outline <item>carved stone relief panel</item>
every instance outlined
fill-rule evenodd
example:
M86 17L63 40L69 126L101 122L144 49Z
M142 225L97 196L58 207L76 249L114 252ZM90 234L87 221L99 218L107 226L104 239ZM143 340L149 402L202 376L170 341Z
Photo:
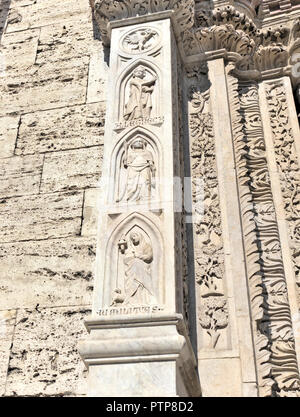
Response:
M210 111L209 83L206 72L200 68L191 68L188 74L191 78L198 78L197 82L191 85L189 92L189 117L191 162L194 212L194 219L195 275L197 286L198 324L202 330L202 336L200 342L200 349L223 349L227 347L227 341L226 330L229 324L225 281L224 254L219 196L212 115Z
M159 47L160 43L160 35L157 29L148 26L146 27L141 27L136 29L136 28L128 32L122 37L121 42L121 48L125 53L134 55L141 54L147 54L152 53Z
M258 85L254 82L240 82L229 74L228 81L232 121L233 125L233 141L238 180L248 283L249 293L252 315L259 390L260 396L298 396L300 387L299 371L297 362L285 274L283 264L279 234L267 162L263 130L258 97Z
M163 247L162 238L158 229L147 216L137 213L133 213L123 219L113 231L106 247L104 288L102 308L97 313L101 315L124 314L130 314L142 312L151 312L163 309L164 297L163 252Z
M160 114L160 98L161 90L158 72L151 63L147 63L144 61L137 61L126 70L125 75L121 75L121 80L117 89L120 93L119 98L119 109L118 122L115 127L115 129L121 129L129 126L133 126L149 124L158 124L162 123L163 119Z
M110 190L109 201L122 204L135 203L145 203L157 200L159 196L159 184L162 154L160 145L158 139L148 131L142 128L137 128L128 133L119 140L112 153L111 162L111 177L114 181Z
M290 246L293 260L296 283L298 287L299 300L300 302L300 174L299 163L295 146L295 140L289 118L288 104L287 100L285 87L282 80L280 80L266 85L266 94L269 108L270 120L272 129L274 146L276 161L281 183L281 187L287 223L289 228Z

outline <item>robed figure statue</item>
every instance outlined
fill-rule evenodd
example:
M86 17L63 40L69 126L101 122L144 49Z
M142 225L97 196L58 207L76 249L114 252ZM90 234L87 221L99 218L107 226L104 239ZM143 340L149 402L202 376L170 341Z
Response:
M149 200L151 197L152 189L155 188L155 177L156 169L152 153L147 148L147 142L141 138L138 138L132 142L129 147L125 142L125 150L122 162L123 168L127 171L127 175L125 185L123 185L123 189L119 190L119 197L117 198L117 202L126 201L142 201ZM121 178L123 170L121 168L120 173L119 183L121 183Z
M124 276L124 295L119 294L119 303L126 305L137 305L141 306L150 305L155 305L157 302L153 289L151 266L153 262L153 251L150 243L147 243L145 238L142 233L133 231L129 236L129 243L124 237L119 243L119 251L123 254ZM115 305L117 300L115 299L113 304Z
M149 79L145 80L146 74L146 69L142 66L140 66L134 70L129 85L129 100L125 105L124 114L123 116L125 120L133 120L143 118L148 118L151 116L152 106L152 95L157 77L152 77Z

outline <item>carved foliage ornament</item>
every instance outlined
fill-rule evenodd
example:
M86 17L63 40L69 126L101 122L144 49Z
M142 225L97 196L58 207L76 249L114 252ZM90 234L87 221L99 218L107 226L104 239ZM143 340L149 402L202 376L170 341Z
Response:
M300 383L291 318L278 229L268 168L258 96L258 85L253 82L238 83L236 79L230 76L229 80L230 102L233 125L234 148L237 170L245 247L249 292L252 314L259 387L260 396L299 396Z
M237 10L232 6L223 6L211 11L195 11L195 0L90 0L105 44L109 44L107 25L109 21L128 18L166 10L173 10L177 23L175 29L181 35L179 40L183 46L183 50L186 56L214 51L220 49L225 49L226 53L233 52L237 54L236 59L238 60L237 67L241 70L254 70L263 71L287 66L293 43L298 41L295 37L295 32L299 25L296 20L291 28L285 27L279 27L264 29L259 29L255 23L243 13Z
M224 254L221 225L221 214L220 210L215 153L212 114L206 111L206 107L209 102L209 90L203 91L193 86L189 91L191 104L190 117L191 146L193 191L193 201L195 214L194 229L196 236L196 261L195 265L196 281L199 285L200 295L198 313L199 324L210 335L210 348L215 349L221 334L220 330L228 327L228 320L227 301L224 295ZM198 190L195 183L196 179L202 179L204 190Z
M273 135L274 146L276 161L280 177L282 194L283 197L287 223L289 228L290 244L294 265L294 270L299 293L300 293L300 171L293 132L291 127L288 108L288 104L285 87L282 81L266 85L266 94L269 107L270 119Z
M91 0L91 4L95 12L95 17L98 23L105 43L108 43L107 23L111 21L125 19L152 13L170 10L174 12L177 23L177 26L180 32L192 27L194 23L194 0Z

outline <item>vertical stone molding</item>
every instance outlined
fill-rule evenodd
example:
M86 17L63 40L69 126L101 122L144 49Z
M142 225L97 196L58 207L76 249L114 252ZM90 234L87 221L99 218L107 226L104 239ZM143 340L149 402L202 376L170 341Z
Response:
M97 263L94 291L93 314L86 324L91 336L80 344L80 352L89 370L89 395L96 396L177 396L197 396L201 394L197 370L197 365L186 328L187 295L184 291L183 262L182 202L176 187L181 181L178 109L177 48L170 18L154 19L150 15L145 19L137 19L129 26L123 18L119 26L115 21L111 31L110 69L104 143L101 206L99 215ZM113 21L110 15L112 2L96 2L95 10ZM113 2L117 8L132 7L134 2ZM176 16L181 10L173 9ZM129 18L131 14L125 15L121 17Z
M233 125L234 147L240 198L249 292L252 313L254 341L255 345L259 392L259 396L299 396L299 372L287 286L286 272L284 266L279 231L267 161L266 147L259 103L258 86L255 82L240 82L229 74L228 81Z

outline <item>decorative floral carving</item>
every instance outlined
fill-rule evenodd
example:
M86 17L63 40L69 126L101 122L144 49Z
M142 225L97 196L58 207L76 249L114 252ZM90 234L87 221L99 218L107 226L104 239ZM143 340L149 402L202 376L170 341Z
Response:
M193 26L194 20L194 0L91 0L91 4L105 43L109 42L107 29L107 25L109 21L124 19L162 11L170 10L174 12L175 18L177 22L177 28L179 32L183 32Z
M257 23L231 5L218 7L212 10L195 10L195 0L90 0L105 44L109 43L107 28L108 22L161 11L173 10L176 21L175 30L179 34L178 39L186 56L209 53L219 50L225 50L227 55L230 51L236 54L234 60L239 71L253 70L260 72L288 66L289 57L295 48L290 46L297 43L298 20L290 27L277 26L265 29L260 28ZM258 77L254 72L251 76ZM139 45L138 39L135 44Z
M300 172L299 163L295 146L295 141L290 123L287 100L284 83L280 80L271 84L267 84L266 91L267 99L269 107L270 119L273 134L274 146L276 161L280 177L282 194L284 201L284 206L286 215L286 219L289 227L290 245L293 258L295 275L298 286L300 286Z
M202 327L206 329L211 338L211 348L215 348L217 344L220 334L219 330L228 327L228 319L227 302L225 297L212 296L207 298L202 299L201 304L199 308L199 320Z
M202 328L206 330L211 338L210 348L216 348L220 335L219 330L226 328L228 324L227 303L224 293L224 256L221 223L221 217L216 166L212 115L208 112L209 96L209 90L196 87L192 87L189 92L190 102L190 130L192 142L191 147L193 191L193 201L195 214L194 229L196 237L195 264L196 281L200 288L200 295L199 322ZM198 179L203 181L203 190L196 185ZM198 72L195 67L193 74L198 78Z
M258 85L253 82L239 82L229 75L229 85L231 112L233 127L234 148L239 188L249 290L252 313L260 396L291 396L299 394L300 384L288 298L280 242L279 234L267 164L262 125L258 97Z

